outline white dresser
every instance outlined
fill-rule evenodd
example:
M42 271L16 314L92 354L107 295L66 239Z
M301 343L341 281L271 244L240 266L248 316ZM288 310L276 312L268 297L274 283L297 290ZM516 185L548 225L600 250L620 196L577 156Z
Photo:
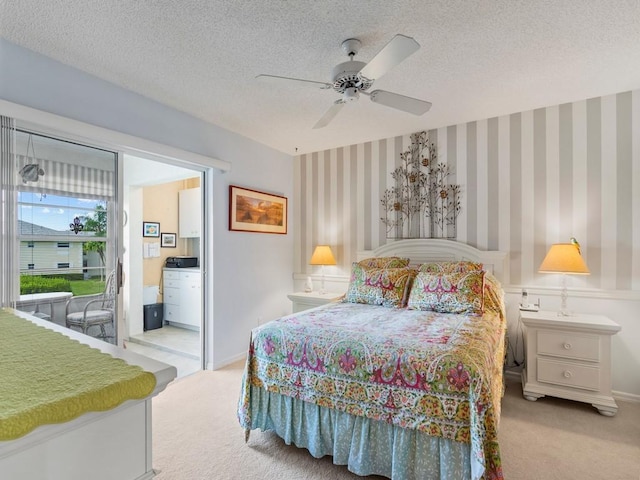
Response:
M577 314L572 316L560 316L555 312L534 312L522 311L519 316L525 328L525 346L526 364L522 374L523 394L526 399L533 401L547 395L590 403L603 415L612 416L617 412L617 405L611 394L611 337L621 329L619 325L607 317L600 315Z
M163 290L164 320L170 324L175 326L187 328L195 330L199 330L201 323L202 300L201 293L201 274L199 268L164 268L163 273Z

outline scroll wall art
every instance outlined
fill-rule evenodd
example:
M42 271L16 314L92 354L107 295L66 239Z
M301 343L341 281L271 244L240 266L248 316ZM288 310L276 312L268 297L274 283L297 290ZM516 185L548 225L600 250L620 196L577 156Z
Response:
M393 185L385 191L380 203L385 216L380 219L387 226L387 237L394 239L425 238L457 238L456 221L461 208L460 201L460 185L448 183L452 172L448 165L437 162L437 154L435 145L429 142L427 131L411 134L411 143L408 149L400 154L401 164L391 174Z

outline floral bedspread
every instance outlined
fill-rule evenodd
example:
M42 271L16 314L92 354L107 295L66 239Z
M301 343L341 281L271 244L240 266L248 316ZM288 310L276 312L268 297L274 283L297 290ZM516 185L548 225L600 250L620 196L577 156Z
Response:
M502 473L497 433L503 389L502 376L506 322L501 310L485 312L483 316L468 316L347 303L335 303L275 320L253 330L238 412L240 423L246 429L250 429L250 385L333 409L460 442L470 443L473 459L484 466L484 478L502 478Z

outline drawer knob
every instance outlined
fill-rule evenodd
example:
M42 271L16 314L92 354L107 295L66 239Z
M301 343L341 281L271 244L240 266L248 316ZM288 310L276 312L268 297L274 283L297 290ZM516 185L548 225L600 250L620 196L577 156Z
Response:
M570 379L572 377L572 373L569 371L564 371L563 374L564 377L568 379Z
M572 347L571 343L567 342L566 341L563 345L564 349L566 350L570 350Z

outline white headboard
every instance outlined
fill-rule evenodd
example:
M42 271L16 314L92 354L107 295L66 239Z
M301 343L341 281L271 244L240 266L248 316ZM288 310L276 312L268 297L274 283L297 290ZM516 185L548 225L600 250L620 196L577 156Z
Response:
M468 245L451 240L439 239L412 239L408 240L389 240L388 243L374 250L357 251L357 261L367 258L379 256L397 256L410 258L412 264L418 264L439 261L449 261L464 260L482 263L485 269L493 274L503 285L508 284L509 271L508 264L508 253L497 251L482 251Z

